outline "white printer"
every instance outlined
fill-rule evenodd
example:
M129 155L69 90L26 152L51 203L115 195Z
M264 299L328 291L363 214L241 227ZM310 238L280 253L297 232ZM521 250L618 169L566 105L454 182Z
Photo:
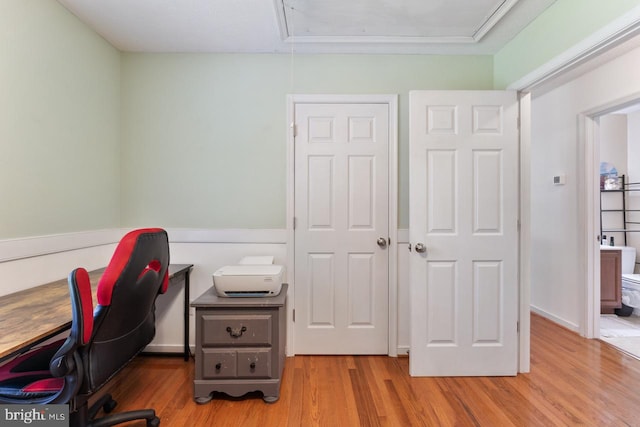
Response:
M273 256L255 256L242 258L237 265L231 265L222 267L213 273L213 281L216 294L222 297L268 297L278 295L281 289L283 276L285 268L281 265L273 265Z

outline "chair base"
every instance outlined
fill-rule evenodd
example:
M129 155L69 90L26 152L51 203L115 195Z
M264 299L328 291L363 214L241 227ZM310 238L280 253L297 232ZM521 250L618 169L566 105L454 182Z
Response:
M96 419L95 417L102 408L105 413L109 413L116 407L117 403L110 394L106 394L99 399L89 408L87 404L84 405L75 412L71 414L70 425L73 427L103 427L112 426L126 422L137 420L145 419L147 427L158 427L160 424L160 420L156 415L154 409L149 409L137 410L107 415L101 418Z

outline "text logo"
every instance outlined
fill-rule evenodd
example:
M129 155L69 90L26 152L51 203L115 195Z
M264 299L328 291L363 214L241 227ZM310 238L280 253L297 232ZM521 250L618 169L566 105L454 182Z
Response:
M57 405L0 405L0 426L26 426L49 427L69 427L69 410L68 405Z

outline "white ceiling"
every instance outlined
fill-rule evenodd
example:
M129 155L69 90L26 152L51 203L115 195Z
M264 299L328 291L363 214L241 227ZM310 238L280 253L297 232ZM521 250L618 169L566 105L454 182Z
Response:
M353 53L391 53L494 54L543 11L556 0L57 0L66 8L120 50L135 52L248 52Z

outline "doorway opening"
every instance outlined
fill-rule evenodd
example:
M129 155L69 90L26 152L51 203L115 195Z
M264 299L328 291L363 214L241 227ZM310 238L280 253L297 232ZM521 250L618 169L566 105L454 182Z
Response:
M600 166L600 205L599 212L600 224L601 294L599 335L600 339L640 358L640 283L636 283L640 251L640 145L637 141L640 136L640 102L598 117L598 131ZM619 256L620 274L611 262Z
M586 327L585 335L589 338L598 338L640 358L640 286L637 290L629 289L628 283L633 279L631 275L639 271L635 263L640 260L640 256L632 251L640 249L640 143L635 142L640 138L640 95L636 94L600 107L580 116L584 165L584 197L586 217L585 226L585 246L587 250ZM638 305L638 310L626 311L627 304ZM611 262L615 253L620 259Z

